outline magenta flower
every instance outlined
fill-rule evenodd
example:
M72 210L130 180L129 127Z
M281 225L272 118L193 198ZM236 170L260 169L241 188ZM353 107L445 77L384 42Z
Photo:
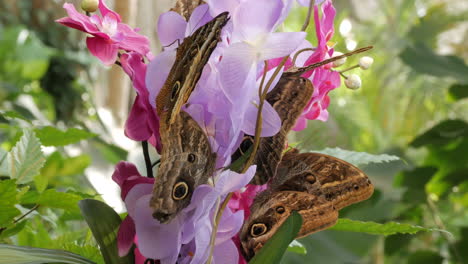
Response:
M91 34L94 37L88 37L86 41L87 46L91 53L107 65L111 65L116 61L119 49L127 51L133 51L145 56L150 52L148 38L137 33L136 30L121 22L120 15L109 9L108 9L103 0L99 0L99 7L101 16L93 15L89 17L78 12L73 5L69 3L65 3L63 7L67 10L68 16L55 21L69 27Z
M143 57L139 54L135 52L129 52L121 55L120 61L123 69L129 76L137 93L136 97L128 118L125 124L125 132L126 136L136 141L142 141L147 140L160 151L161 145L159 131L159 119L154 108L152 106L150 102L151 98L145 82L147 66L143 61Z

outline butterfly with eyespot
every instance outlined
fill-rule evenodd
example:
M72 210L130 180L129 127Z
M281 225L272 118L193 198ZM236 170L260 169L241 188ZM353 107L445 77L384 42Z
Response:
M372 194L374 188L367 176L358 168L344 161L334 157L318 153L299 153L294 149L285 153L278 167L277 174L270 184L268 189L257 196L250 208L251 212L250 217L244 223L240 233L241 251L246 259L250 260L274 234L285 220L289 217L292 211L297 211L303 217L303 223L296 237L300 238L325 229L334 225L338 218L338 210L355 203L368 199Z
M257 165L257 169L256 174L250 184L261 185L267 183L275 174L283 152L287 139L287 135L294 125L309 101L312 95L314 89L310 80L300 76L308 71L340 59L348 57L371 49L372 46L362 48L304 67L292 67L283 73L275 87L267 94L266 101L271 104L278 114L282 122L280 130L277 134L271 137L261 137L259 147L253 163ZM246 135L243 139L239 147L231 157L234 161L242 157L253 145L254 141L254 137L250 135Z
M177 49L176 58L166 81L156 99L156 106L157 112L160 117L160 133L162 146L161 159L150 202L150 206L153 211L153 217L162 223L167 223L173 219L179 211L188 206L193 192L200 184L207 184L215 169L216 155L212 150L206 133L190 115L181 109L182 105L186 103L197 83L204 67L215 48L219 40L222 29L229 19L227 11L219 15L205 25L196 30L191 36L186 38Z

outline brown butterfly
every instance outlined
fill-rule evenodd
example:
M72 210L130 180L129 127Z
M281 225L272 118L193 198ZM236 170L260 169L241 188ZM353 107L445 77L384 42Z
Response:
M162 147L161 160L158 172L158 176L155 181L150 206L153 210L153 217L162 223L166 223L173 219L178 212L189 204L193 192L197 186L207 183L215 168L216 154L212 150L206 133L190 115L180 109L186 102L197 83L204 67L215 48L219 39L222 27L226 24L229 18L227 13L223 13L201 27L192 35L184 40L177 50L175 62L161 91L157 97L157 111L160 118L160 131Z
M285 146L287 134L292 128L312 96L313 88L311 81L306 78L298 76L294 73L283 73L278 83L267 95L266 100L271 104L278 114L282 122L280 130L277 134L271 137L264 137L260 139L259 149L253 163L257 165L257 171L255 176L251 183L260 185L265 183L275 175L277 167L280 161ZM233 154L232 159L235 160L242 156L253 144L253 136L245 136L238 150Z
M316 153L299 153L294 150L285 154L277 170L277 174L266 191L259 194L255 199L251 207L251 215L244 223L240 233L241 246L244 257L248 260L252 258L275 233L293 211L299 212L304 220L297 237L303 237L330 227L336 223L338 216L338 210L351 204L368 199L373 194L373 186L367 176L360 170L354 166L342 160L327 155Z
M188 21L191 15L195 8L202 4L203 4L203 0L178 0L175 4L174 8L171 9L171 11L175 11L181 15Z

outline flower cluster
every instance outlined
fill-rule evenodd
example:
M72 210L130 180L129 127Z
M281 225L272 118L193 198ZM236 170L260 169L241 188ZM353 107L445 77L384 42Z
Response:
M107 65L118 63L131 79L137 95L125 126L126 136L137 141L149 141L160 152L159 119L156 113L155 99L162 87L176 58L176 48L185 38L222 12L229 11L230 19L221 34L221 38L204 69L199 81L183 110L190 114L206 132L212 148L217 154L217 170L214 176L214 185L202 185L194 190L191 204L185 208L169 224L161 224L152 217L149 203L154 179L141 176L133 164L126 162L117 163L113 178L121 188L121 196L127 207L128 215L122 223L118 234L119 254L124 255L136 244L136 255L166 263L205 263L212 253L213 263L236 263L243 260L238 250L236 236L249 212L249 208L256 194L267 187L248 185L255 173L256 166L252 166L243 174L221 169L230 166L231 156L239 146L244 134L255 135L258 110L260 81L265 76L268 81L276 70L280 73L271 81L270 90L277 83L282 72L292 67L304 67L331 57L335 51L330 45L334 30L335 11L331 0L317 1L313 9L317 44L313 44L306 40L306 32L278 32L278 28L289 14L295 0L207 0L193 11L188 21L178 13L170 11L160 15L156 31L165 49L154 58L150 53L148 39L122 22L119 15L106 7L103 0L99 0L98 8L101 15L87 16L78 12L71 4L63 5L69 16L56 21L67 26L89 33L87 45L91 53ZM303 76L310 79L314 87L313 95L293 129L302 131L307 125L307 120L327 120L330 101L328 93L341 85L340 73L332 69L332 63L306 72ZM280 130L281 120L272 106L266 101L262 111L262 137L273 136ZM229 193L234 193L219 222L215 223L215 215L222 202ZM309 0L297 0L300 5L309 6ZM218 226L216 234L212 236L214 224ZM279 63L287 56L284 66Z

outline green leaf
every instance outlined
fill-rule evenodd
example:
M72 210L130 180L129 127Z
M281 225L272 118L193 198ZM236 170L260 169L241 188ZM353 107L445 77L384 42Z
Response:
M18 119L25 121L29 123L31 123L32 122L21 114L17 112L13 111L4 111L6 112L1 112L0 115L5 118L9 118Z
M0 211L0 227L5 227L12 223L13 222L15 217L21 214L20 210L15 207L11 205L7 205L9 206L3 206Z
M44 146L63 146L76 143L82 140L88 139L97 136L96 134L80 129L75 128L71 128L65 131L60 130L54 127L48 126L43 128L34 130Z
M3 230L2 232L0 228L0 240L4 238L6 238L15 235L21 231L25 227L28 222L29 221L21 221L18 223L13 223L10 225L5 227L7 228Z
M19 264L44 263L58 263L81 264L93 264L95 263L83 257L73 253L61 250L57 250L38 248L28 247L0 244L0 263Z
M398 175L395 179L395 186L405 187L406 189L402 196L402 200L408 203L413 204L422 203L426 203L427 195L425 190L425 186L437 172L437 168L433 167L419 167L409 171L404 171Z
M419 43L413 46L409 46L399 55L403 62L412 68L417 72L438 77L451 77L461 84L468 84L468 67L461 58L454 56L441 56L436 54L424 44L419 42Z
M298 213L294 211L288 218L281 226L278 230L265 244L262 248L252 259L249 263L252 264L257 264L270 263L268 264L280 263L282 257L292 240L294 240L302 225L302 216Z
M288 251L299 254L304 255L308 254L307 253L307 250L303 244L296 240L293 240L288 246L287 252Z
M454 84L449 89L449 94L456 100L458 100L463 99L468 97L468 85Z
M122 221L120 217L113 209L103 202L91 199L84 199L79 202L80 209L99 246L106 264L118 264L133 263L134 260L133 253L129 253L126 257L118 257L117 238L117 232Z
M353 220L344 218L340 218L335 226L334 226L329 229L333 230L353 232L359 232L371 234L376 235L382 235L386 236L400 233L407 234L414 234L420 231L424 231L428 232L433 231L441 231L441 230L426 228L407 224L403 224L395 222L390 222L383 224L378 223L374 222L366 222Z
M50 207L54 208L63 209L67 211L78 212L79 210L78 206L78 202L83 198L75 194L71 193L60 192L54 189L48 189L41 194L37 200L37 204L46 207Z
M442 264L444 259L443 257L438 254L438 253L426 250L421 250L411 254L408 258L408 264Z
M117 146L110 144L107 143L98 138L95 138L97 139L93 141L93 144L99 151L104 158L111 163L115 164L127 158L128 152L121 148Z
M385 154L381 154L377 155L364 152L360 152L345 150L338 148L328 148L318 151L312 151L315 152L320 153L332 156L341 159L350 163L356 166L369 164L370 163L378 163L394 161L400 160L400 158L396 156Z
M43 176L44 175L37 175L33 178L36 189L40 192L42 192L47 188L48 184L48 178Z
M8 166L8 152L1 148L0 149L0 176L7 176L9 175Z
M41 145L39 141L31 130L23 129L23 135L17 143L9 153L8 161L10 177L17 180L17 184L24 184L29 182L33 180L33 177L39 174L39 171L45 162L45 158L41 150Z
M87 167L91 164L91 159L89 155L84 154L78 156L66 159L64 159L63 163L63 167L59 172L60 175L65 176L69 176L73 175L82 174Z
M427 131L415 138L410 144L413 147L420 147L426 145L444 145L457 139L465 137L468 137L468 125L465 121L461 120L444 120Z

